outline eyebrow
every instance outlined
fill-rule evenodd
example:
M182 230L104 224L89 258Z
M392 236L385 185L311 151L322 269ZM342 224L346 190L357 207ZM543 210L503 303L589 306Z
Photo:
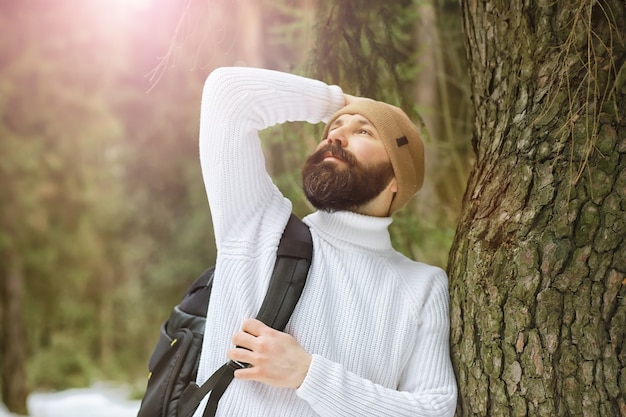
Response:
M343 126L344 122L342 118L343 115L342 115L334 121L333 122L330 126L331 129L335 127ZM360 118L356 120L359 125L362 126L366 125L371 127L374 128L373 124L368 120L365 118Z

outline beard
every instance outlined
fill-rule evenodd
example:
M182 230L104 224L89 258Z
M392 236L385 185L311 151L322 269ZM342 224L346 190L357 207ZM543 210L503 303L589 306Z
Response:
M338 143L334 142L321 148L307 158L302 171L303 189L306 197L316 209L330 212L347 210L352 211L371 201L385 189L394 176L393 168L390 162L385 162L369 166L365 165L358 161L354 155L343 149ZM343 160L344 164L324 160L328 152Z

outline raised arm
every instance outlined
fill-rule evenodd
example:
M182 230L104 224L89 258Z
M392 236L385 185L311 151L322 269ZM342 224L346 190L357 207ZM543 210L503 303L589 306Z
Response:
M326 120L335 111L344 105L345 99L339 87L327 85L318 81L289 74L264 69L231 67L214 70L206 81L202 98L200 133L200 157L203 176L213 218L216 240L219 245L222 240L227 238L226 233L234 227L245 227L242 219L253 221L263 215L270 202L283 198L266 171L258 131L278 123L289 121L305 121L316 123Z

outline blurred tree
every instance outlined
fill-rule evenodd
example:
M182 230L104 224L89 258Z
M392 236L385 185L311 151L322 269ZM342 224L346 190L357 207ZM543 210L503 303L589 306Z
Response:
M30 0L0 9L10 25L4 27L10 36L0 49L3 77L1 100L11 107L1 128L8 133L0 160L8 172L3 183L8 198L0 203L6 223L14 222L16 212L31 220L36 227L4 228L2 237L8 249L15 250L20 235L19 253L24 256L23 275L25 291L22 307L28 336L23 343L8 338L8 330L0 330L0 339L26 353L28 376L33 387L58 388L88 384L96 378L134 377L144 375L146 359L158 335L158 326L193 278L215 259L210 220L197 157L197 138L199 101L204 78L214 66L250 61L244 41L251 38L239 27L242 9L226 1L208 10L206 2L158 3L129 12L125 2L113 2L104 9L99 1L86 1L77 6L72 0L61 0L53 5L41 0ZM296 48L284 43L286 37L263 30L263 36L277 40L266 47L268 61L279 67ZM291 25L290 7L280 11L263 10L263 21L279 22L273 28ZM3 366L3 377L9 381L17 374ZM207 10L211 23L209 35L203 25Z
M71 32L72 24L81 19L86 10L60 2L51 7L43 2L32 0L18 4L4 3L0 7L3 35L0 50L1 62L0 101L3 116L0 128L2 139L0 146L3 198L0 202L0 255L10 262L0 264L2 275L7 277L3 307L6 326L2 330L3 352L20 352L20 356L7 355L2 371L3 399L12 411L23 412L25 408L26 378L21 377L27 366L47 365L45 369L36 369L34 373L47 376L62 374L70 381L74 373L87 373L78 363L82 351L87 355L106 350L108 332L89 332L91 322L95 328L108 328L98 324L98 315L108 323L105 312L113 310L105 294L111 290L110 265L116 261L107 234L119 225L122 199L115 198L119 190L111 180L115 175L115 139L119 138L121 128L111 115L101 92L111 89L106 75L97 70L105 60L114 61L98 54L97 43L82 48L81 42L95 40L84 35L97 27ZM63 370L61 361L42 363L35 359L50 349L74 351L76 360ZM87 72L76 71L85 63L93 64ZM74 15L75 22L60 19L60 17ZM59 33L66 30L74 36L58 37ZM102 194L112 199L102 202Z
M473 145L476 156L448 266L451 277L453 355L460 389L458 416L530 415L535 416L626 416L626 279L626 105L626 3L620 0L582 1L481 1L464 1L462 8L475 117Z
M413 106L414 98L422 94L414 80L421 68L416 59L424 48L417 47L415 19L421 15L417 1L406 0L388 5L370 1L316 2L312 0L131 2L123 1L24 0L19 2L0 2L0 183L3 197L0 201L0 313L3 322L0 332L2 400L22 414L26 393L31 387L55 389L88 384L99 378L131 380L142 374L160 324L189 282L215 258L209 213L197 157L199 104L203 81L212 68L223 65L253 65L310 75L341 84L348 91L388 100L422 112L424 105ZM292 199L296 213L304 216L310 209L300 191L300 169L303 158L317 143L321 130L301 123L264 131L268 165L284 193ZM429 259L438 250L440 264L444 264L452 228L433 239L438 222L416 214L416 208L396 220L393 233L403 250ZM438 28L450 10L438 7L435 19ZM453 54L437 61L452 69ZM426 230L432 233L428 242L415 236ZM441 77L436 84L440 95L444 84ZM257 20L250 21L252 7Z
M462 196L466 186L467 178L472 160L470 139L472 117L468 76L466 67L460 7L458 0L416 1L417 15L415 43L419 52L416 61L419 71L414 82L415 91L412 95L431 138L427 151L427 182L424 190L420 192L419 216L426 216L430 213L440 211L445 223L454 224L458 218Z
M2 380L0 384L2 388L2 395L8 408L13 411L22 414L26 414L26 399L28 394L26 380L26 356L25 352L27 348L23 323L24 323L22 309L24 299L23 294L24 279L20 263L21 259L16 253L3 250L2 255L3 261L2 270L4 274L2 278L2 288L0 288L0 301L2 301L2 325L3 331L0 348L2 356L2 361L0 365L4 371Z
M441 266L445 266L463 191L469 168L469 101L463 62L458 4L448 1L431 1L405 0L391 3L368 0L349 0L344 2L319 1L316 23L316 38L309 61L309 74L326 82L339 84L347 92L389 102L405 109L418 125L423 127L424 138L427 144L427 180L424 188L410 204L408 209L397 213L390 228L395 248L412 257Z
M151 10L128 10L124 2L113 2L104 8L100 2L47 1L29 0L18 3L0 3L3 36L0 42L0 104L3 116L0 125L0 175L3 192L0 208L0 271L7 286L2 290L12 303L2 303L3 319L14 327L3 326L0 331L3 352L20 352L23 358L3 354L2 374L3 398L12 410L23 411L26 386L19 377L26 363L30 385L47 389L89 384L94 378L113 377L115 371L140 371L146 356L143 347L152 343L153 328L144 324L156 297L141 284L162 264L155 260L172 259L170 265L184 263L177 288L184 289L187 270L199 271L198 258L207 263L206 246L201 249L202 230L211 229L206 219L192 225L184 210L188 203L205 206L195 195L202 191L198 174L197 191L190 196L183 185L192 177L189 160L196 161L197 97L201 86L197 78L174 78L190 71L184 70L172 74L171 89L182 93L177 99L189 105L185 107L156 91L151 97L146 94L150 84L144 76L154 64L165 39L148 32L151 24L175 23L168 14L148 16L155 18L150 24L140 25L135 21ZM170 254L152 240L156 236L164 241L174 234L195 251ZM151 215L161 206L154 201L169 202L174 209L160 217ZM140 176L153 167L143 162L153 162L161 167L153 177ZM156 140L147 146L135 132L145 132ZM170 134L175 147L167 149L163 134ZM159 236L165 225L184 225ZM170 273L168 285L176 284L176 275ZM23 287L23 298L11 295ZM183 93L195 91L193 100ZM163 154L152 152L157 147Z

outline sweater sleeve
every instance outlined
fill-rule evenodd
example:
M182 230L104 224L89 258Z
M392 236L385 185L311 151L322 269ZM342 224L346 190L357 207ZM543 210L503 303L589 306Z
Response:
M202 97L200 128L200 159L203 177L210 205L217 244L228 238L225 233L241 234L240 227L244 227L247 221L257 222L272 202L283 197L266 172L264 157L258 135L258 131L278 123L289 121L305 121L316 123L326 120L338 109L344 105L343 93L339 87L326 85L322 82L290 74L265 69L232 67L217 69L210 74L205 84Z
M446 274L442 271L435 277L434 284L421 312L420 326L411 355L396 389L387 388L372 382L344 369L342 365L328 360L318 355L314 355L309 371L302 385L297 391L298 396L306 400L319 415L325 417L338 416L422 416L453 416L456 408L457 388L450 358L449 343L449 322L447 280Z

